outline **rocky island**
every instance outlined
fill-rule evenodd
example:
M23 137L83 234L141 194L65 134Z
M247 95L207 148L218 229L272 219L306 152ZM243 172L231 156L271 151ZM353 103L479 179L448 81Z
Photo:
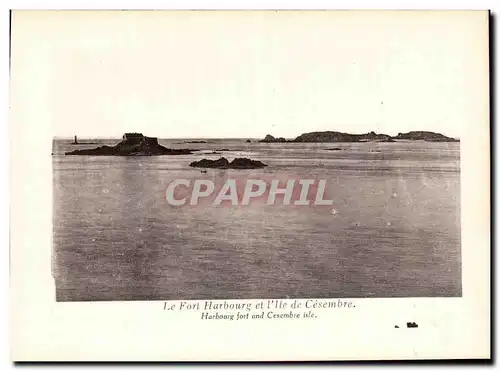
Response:
M459 142L460 140L453 138L447 137L442 134L433 132L425 131L413 131L406 133L400 133L392 139L401 140L422 140L430 142Z
M225 158L221 157L220 159L216 160L203 159L199 161L192 162L189 166L193 167L204 168L227 169L249 169L262 168L268 166L260 161L244 158L236 158L230 162Z
M392 142L393 140L390 135L384 134L377 134L373 131L365 134L351 134L334 131L325 131L323 132L312 132L303 134L296 138L293 142L363 142L367 141L386 142Z
M210 142L203 140L193 140L189 141L186 141L174 143L177 144L201 144L212 143L214 142Z
M65 155L80 155L103 156L148 156L171 155L182 155L191 154L196 150L186 149L173 149L167 148L159 144L157 138L147 137L139 133L125 133L121 142L114 146L109 146L105 145L92 149L75 150L70 152L66 152Z
M400 133L396 136L392 136L385 134L378 134L373 131L363 134L352 134L333 131L322 131L320 132L313 132L305 133L292 140L288 141L282 137L276 138L269 134L262 140L259 142L272 143L292 142L299 143L314 143L337 142L395 142L399 140L421 140L431 142L459 142L459 140L445 136L443 134L425 131L414 131L407 133Z

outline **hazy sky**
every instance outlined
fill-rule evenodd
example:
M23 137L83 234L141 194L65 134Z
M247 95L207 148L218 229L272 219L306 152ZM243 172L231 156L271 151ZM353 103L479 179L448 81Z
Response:
M309 11L195 12L107 11L57 12L15 12L13 17L12 76L30 85L29 93L37 96L41 109L36 119L50 120L54 136L96 136L119 137L123 132L136 131L152 136L167 137L262 137L269 133L276 136L294 137L309 131L331 130L358 133L372 131L395 134L412 130L431 130L458 137L472 113L469 105L477 89L484 88L484 68L487 74L487 14L483 12L317 12Z

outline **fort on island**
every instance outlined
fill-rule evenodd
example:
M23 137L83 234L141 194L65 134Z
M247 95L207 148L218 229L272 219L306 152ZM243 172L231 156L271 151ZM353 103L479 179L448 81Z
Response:
M196 150L184 149L173 149L164 147L158 143L158 138L154 137L147 137L140 133L126 133L122 136L122 140L114 146L108 146L106 145L92 149L85 149L66 152L65 155L80 155L103 156L148 156L171 155L182 155L191 154Z

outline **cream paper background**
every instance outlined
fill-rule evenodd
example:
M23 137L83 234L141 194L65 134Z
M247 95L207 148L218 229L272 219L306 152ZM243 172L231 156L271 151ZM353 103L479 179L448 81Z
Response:
M51 154L52 137L71 124L61 113L75 102L90 97L89 92L55 97L50 95L50 85L65 82L57 80L57 69L63 67L56 52L87 42L104 42L104 48L112 48L115 39L120 40L124 25L120 21L119 12L93 11L78 12L20 11L13 13L12 34L10 137L11 141L11 295L12 360L149 360L296 360L450 358L488 357L490 342L489 310L490 306L489 124L488 13L479 11L427 12L294 12L291 16L311 22L341 22L356 29L355 36L370 40L369 21L382 17L386 26L407 38L403 44L409 50L418 48L417 33L403 34L405 20L424 30L439 25L436 37L445 35L450 41L450 50L434 50L443 56L462 50L461 72L468 74L461 80L467 82L456 93L468 98L439 103L453 105L454 116L460 120L445 120L433 130L447 134L450 128L461 138L461 192L463 288L463 298L355 299L355 309L317 310L318 319L227 322L200 320L200 313L163 311L163 302L122 302L56 303L54 283L51 276L52 230L52 173ZM215 14L222 25L241 24L251 19L248 12L234 11ZM190 23L193 35L203 29L214 12L188 12L196 21ZM156 12L154 16L171 24L185 16L185 12ZM393 94L403 94L408 101L418 101L421 93L407 89ZM78 121L81 112L75 111L72 116L77 123L99 131L97 123ZM419 329L405 329L406 321L417 321ZM254 123L266 134L269 123ZM392 131L404 131L395 122ZM154 122L149 129L162 129ZM262 17L281 13L267 12ZM276 17L276 26L279 31L280 23ZM101 32L104 24L107 37ZM345 36L345 43L354 41Z

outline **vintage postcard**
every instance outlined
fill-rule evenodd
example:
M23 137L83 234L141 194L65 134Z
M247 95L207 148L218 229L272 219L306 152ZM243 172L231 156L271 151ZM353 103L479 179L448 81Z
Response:
M12 150L11 253L12 351L13 361L222 361L351 360L490 358L490 259L489 12L480 11L101 11L12 11L11 23L11 146Z

